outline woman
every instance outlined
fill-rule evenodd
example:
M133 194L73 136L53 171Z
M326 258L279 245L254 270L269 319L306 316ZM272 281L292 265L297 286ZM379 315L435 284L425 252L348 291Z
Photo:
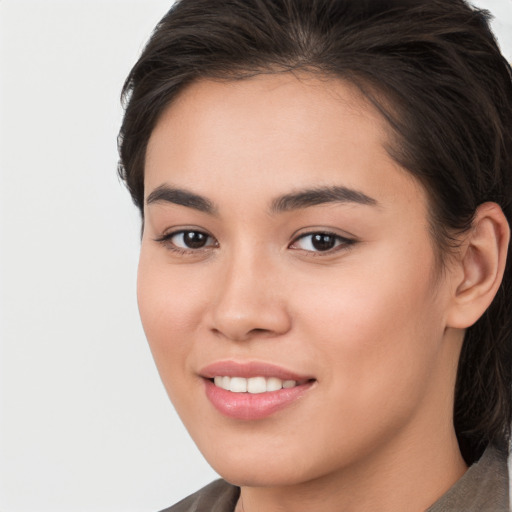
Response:
M511 419L511 264L507 261L512 213L512 88L510 68L498 50L483 13L458 0L391 0L384 2L353 0L180 0L161 21L125 84L126 113L120 135L120 172L142 214L143 230L137 294L143 325L165 387L182 420L209 463L223 478L169 509L173 511L382 511L509 510L506 461Z

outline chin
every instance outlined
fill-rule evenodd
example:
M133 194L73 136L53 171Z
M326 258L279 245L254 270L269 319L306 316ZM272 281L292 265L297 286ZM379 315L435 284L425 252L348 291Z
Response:
M286 437L280 437L279 442L261 443L253 443L253 448L246 442L244 447L239 443L232 443L228 449L226 443L217 443L217 449L212 448L213 443L207 443L207 450L201 450L207 461L218 474L229 483L241 487L285 487L299 484L314 480L337 469L340 464L340 455L339 451L333 458L333 453L315 460L313 453L308 453L307 447L293 443L287 443ZM267 443L267 449L261 448Z
M294 485L309 480L311 477L305 472L301 472L296 463L292 463L267 461L258 463L247 462L245 458L241 456L239 460L220 461L215 461L211 464L213 468L223 479L232 484L241 487L277 487Z

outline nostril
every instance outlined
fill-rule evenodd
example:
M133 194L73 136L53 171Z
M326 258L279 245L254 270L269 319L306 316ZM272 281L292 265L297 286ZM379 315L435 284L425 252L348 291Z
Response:
M255 334L270 333L270 331L266 329L260 328L255 328L250 331L249 334Z

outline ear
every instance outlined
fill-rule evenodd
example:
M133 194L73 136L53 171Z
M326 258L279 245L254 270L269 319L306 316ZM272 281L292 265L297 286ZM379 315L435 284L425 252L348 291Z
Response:
M495 203L484 203L478 208L470 231L466 234L455 265L457 267L453 273L455 280L453 287L451 305L448 312L447 326L462 329L468 328L478 320L492 302L502 282L510 239L510 230L507 220L500 207Z

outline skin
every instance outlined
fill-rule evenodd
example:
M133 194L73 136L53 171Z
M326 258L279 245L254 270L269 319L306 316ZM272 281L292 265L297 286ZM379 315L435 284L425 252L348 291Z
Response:
M146 204L138 283L139 308L146 335L168 395L200 450L219 475L242 488L238 510L255 511L421 511L434 503L465 471L452 424L453 393L457 364L466 323L457 301L470 274L456 262L440 273L429 231L427 198L424 189L386 153L389 137L384 121L354 88L344 82L287 74L261 76L237 82L202 81L189 86L161 116L148 145L145 176L146 197L163 185L188 191L208 199L214 213L160 199ZM223 416L207 399L200 369L218 360L268 362L316 379L312 387L292 405L261 420L244 421ZM374 199L374 204L339 201L276 212L270 209L275 197L322 186L348 187ZM209 235L205 248L184 250L181 236L160 240L164 235L186 229ZM349 240L328 251L315 251L310 239L301 234L329 232Z

